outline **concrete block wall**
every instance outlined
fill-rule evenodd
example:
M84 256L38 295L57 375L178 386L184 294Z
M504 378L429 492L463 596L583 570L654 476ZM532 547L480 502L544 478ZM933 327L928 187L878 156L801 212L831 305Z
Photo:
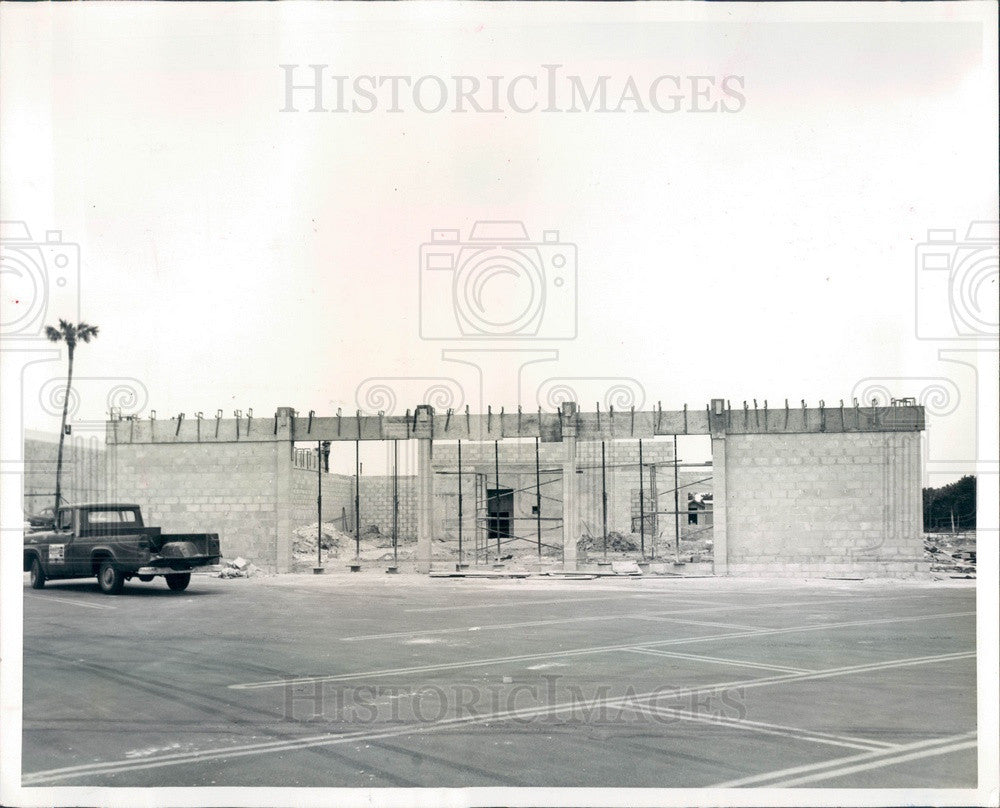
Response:
M726 436L726 514L729 572L733 575L776 575L795 576L848 575L905 577L927 570L922 547L919 432L902 432Z
M391 537L393 520L393 503L392 499L393 481L391 476L363 476L361 477L360 496L360 522L363 529L370 525L377 525L381 533ZM400 475L397 479L398 513L398 528L400 541L416 540L417 520L417 477ZM353 524L354 517L353 480L351 480L351 497L347 510L349 522Z
M139 503L148 524L159 526L166 532L218 532L224 557L244 556L265 569L276 571L287 569L290 538L287 521L282 522L279 503L290 495L281 488L292 468L288 444L260 442L256 443L180 444L122 444L109 446L108 499Z
M62 495L65 502L76 503L100 501L106 498L107 472L104 432L87 432L75 429L73 434L65 438L62 477ZM24 448L24 511L29 514L35 513L54 504L54 500L59 438L57 434L29 431L25 433Z
M362 529L375 524L384 535L391 535L393 516L392 490L393 482L391 475L362 475L360 494L360 520ZM355 479L353 475L323 473L319 476L322 481L323 500L323 521L334 522L340 527L342 516L346 513L346 530L353 533L355 520ZM316 523L317 472L313 469L294 468L292 472L292 522L295 527ZM397 480L399 538L404 541L416 539L417 481L414 475L400 475Z
M919 431L728 434L723 420L712 421L713 481L698 487L715 492L716 572L738 575L909 575L928 569L922 559ZM292 529L315 521L316 469L296 468L290 410L281 407L274 420L274 440L192 443L179 441L111 443L106 452L106 495L93 498L139 502L150 522L170 531L212 531L220 533L224 555L244 555L263 567L283 571L290 569ZM608 530L629 531L638 512L638 442L632 440L606 441ZM532 508L535 504L535 442L506 440L500 444L500 486L515 489L516 533L533 536ZM429 532L435 537L457 538L457 483L455 443L439 442L434 445L434 519ZM599 536L602 527L600 441L579 441L577 454L579 499L575 509L581 529ZM495 487L493 443L463 443L464 538L475 545L476 474ZM655 478L647 480L660 511L673 508L673 441L652 439L643 443L645 464L660 464ZM391 477L362 475L362 521L388 533L392 522ZM353 477L323 474L325 519L335 521L343 508L354 522ZM399 475L400 535L405 541L418 531L417 478ZM560 479L564 445L545 442L539 446L543 482ZM562 485L543 485L542 516L562 516ZM682 469L681 483L707 474L701 469ZM660 517L664 536L672 538L671 517ZM678 503L686 506L686 490Z
M316 501L318 490L317 475L321 481L323 517L323 522L334 522L341 519L343 507L347 508L348 521L353 519L353 478L346 475L323 473L318 476L316 470L296 467L291 470L292 528L315 523L317 518L317 505Z

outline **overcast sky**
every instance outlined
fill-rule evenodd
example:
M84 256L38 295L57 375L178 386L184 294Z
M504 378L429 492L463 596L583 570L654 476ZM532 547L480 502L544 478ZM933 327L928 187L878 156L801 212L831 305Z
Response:
M3 218L25 221L37 243L52 229L80 247L80 317L101 327L100 338L77 353L81 420L102 420L111 387L139 379L143 414L247 409L269 416L280 404L321 413L394 407L374 388L390 377L397 412L414 406L435 383L448 391L436 404L550 407L555 386L570 386L589 409L615 386L629 390L609 403L702 408L711 397L836 404L871 388L920 397L936 383L952 398L931 421L932 460L968 460L974 453L976 385L972 368L939 359L939 349L974 347L968 340L918 339L917 282L922 276L941 305L948 285L918 266L917 249L931 228L957 229L956 255L971 221L997 219L995 5L871 5L813 9L768 8L642 4L628 7L392 6L130 4L55 6L5 4L1 32ZM420 251L435 229L458 229L460 240L435 251L456 258L475 221L522 221L533 245L555 230L559 241L514 254L514 264L537 257L547 268L538 275L500 274L455 290L456 272L427 270ZM429 76L418 99L404 84L397 113L383 84L371 112L349 110L368 97L347 92L347 112L311 112L313 94L297 90L287 113L284 63L304 83L323 64L325 107L332 108L339 74L348 92L357 76ZM513 338L482 342L475 321L459 325L463 303L515 314L530 287L537 316ZM25 374L25 426L57 429L57 408L38 406L39 391L63 366L35 365ZM575 76L588 93L603 74L613 108L631 80L641 96L619 112L571 111ZM488 108L490 81L501 89L501 112L455 112L455 74L478 79ZM546 65L557 65L558 112L543 112ZM652 109L649 87L663 74L680 80L656 86L677 112ZM925 337L956 336L927 309ZM9 282L2 300L7 321L23 296ZM423 112L442 83L450 95L442 112ZM996 295L996 263L991 278L975 294ZM64 316L55 293L45 321ZM472 350L462 365L441 351ZM555 285L555 256L568 261ZM535 112L512 109L542 98Z

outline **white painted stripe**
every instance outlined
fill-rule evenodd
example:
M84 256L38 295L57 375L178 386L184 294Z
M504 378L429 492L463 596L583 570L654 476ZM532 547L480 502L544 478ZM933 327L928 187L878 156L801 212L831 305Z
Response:
M656 707L650 708L652 712L667 717L685 721L737 728L759 733L785 737L848 748L872 751L877 749L896 748L895 745L849 736L845 736L799 728L716 715L700 715L673 708ZM637 714L644 715L640 708L626 708Z
M427 635L454 634L463 634L467 632L510 629L585 622L595 622L625 619L645 619L723 611L745 611L747 607L743 604L727 604L718 606L653 612L644 615L615 613L551 619L471 626L405 630L392 632L350 636L338 638L344 642L350 642L405 638ZM788 601L760 605L757 609L773 609L791 607L824 605L840 601ZM758 628L743 626L744 629L758 630Z
M594 615L496 624L428 629L417 629L387 633L342 637L338 639L343 642L353 642L400 638L408 638L429 635L456 634L463 634L471 632L501 630L575 623L628 619L629 615L608 614L604 615Z
M657 621L699 626L728 628L733 629L755 631L766 630L767 627L753 626L745 624L739 624L715 622L690 620L686 620L677 618L655 615L633 615L633 619Z
M946 746L942 746L862 764L858 764L802 777L787 781L781 781L771 784L775 787L791 787L851 774L933 756L937 756L967 749L975 749L978 745L976 740L971 740Z
M585 597L539 600L518 600L513 598L504 601L487 603L479 602L461 605L457 605L411 608L402 610L407 613L430 613L450 611L463 611L475 609L492 608L502 609L543 605L583 602L598 602L631 599L642 597L650 597L647 595L624 594L616 596L600 597Z
M678 659L707 662L726 665L775 671L787 673L813 673L816 669L806 669L783 666L779 666L734 659L665 651L649 648L641 648L626 649L635 653Z
M975 616L975 611L930 615L922 615L894 618L879 618L867 620L797 626L774 629L756 630L752 632L733 632L721 634L635 643L600 646L499 657L495 657L390 669L301 677L234 684L227 686L232 689L256 689L282 687L291 684L300 684L321 682L348 681L354 679L462 669L502 663L556 659L576 656L653 647L711 642L730 639L755 638L780 634L817 631L860 626L875 625L969 616Z
M116 607L104 604L95 604L73 599L61 598L48 595L37 595L25 593L25 597L47 601L53 601L70 604L86 608L110 610L114 610Z
M402 727L375 733L358 732L334 735L328 734L303 738L217 748L199 751L167 754L141 760L109 761L27 773L22 776L22 785L32 785L76 778L90 774L105 774L203 762L251 755L336 745L361 740L371 741L385 738L429 733L450 728L511 719L521 719L553 715L579 709L579 701L573 701L533 708L499 711L486 715L456 717L428 724ZM956 657L975 657L974 652L953 654L893 660L875 664L832 669L809 674L791 674L766 678L718 683L708 687L679 689L665 694L661 689L614 699L596 699L588 706L601 705L607 708L617 708L651 701L656 708L656 699L681 698L691 695L713 693L723 689L757 687L778 683L825 678L935 662Z
M797 775L807 775L812 776L822 771L840 771L855 763L866 763L877 760L886 759L888 765L898 759L914 751L941 748L967 742L974 744L975 732L962 734L926 740L898 746L893 749L872 752L779 770L728 781L718 784L717 788L731 788L768 785L773 781L782 781L785 785Z

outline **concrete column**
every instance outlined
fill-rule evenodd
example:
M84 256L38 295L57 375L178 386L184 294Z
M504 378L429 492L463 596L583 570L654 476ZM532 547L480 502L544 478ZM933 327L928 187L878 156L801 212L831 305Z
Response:
M923 501L921 481L922 477L922 436L920 431L912 434L913 443L910 460L911 466L911 489L914 493L913 522L913 534L919 539L921 548L923 544Z
M579 538L579 517L577 463L577 428L576 420L577 406L575 402L564 402L561 409L562 439L564 452L562 472L562 523L564 558L564 570L573 571L577 569L577 542Z
M713 469L713 571L715 575L728 575L727 497L726 450L726 426L725 403L724 399L712 399L709 414L709 424L711 437Z
M292 477L294 446L293 421L294 409L290 407L279 407L276 412L276 441L273 445L275 452L275 547L273 557L274 569L279 573L290 572L292 567Z
M420 405L416 408L414 432L418 442L417 466L418 484L416 568L417 573L429 573L431 566L433 533L435 521L434 508L433 439L433 421L434 409L429 405Z

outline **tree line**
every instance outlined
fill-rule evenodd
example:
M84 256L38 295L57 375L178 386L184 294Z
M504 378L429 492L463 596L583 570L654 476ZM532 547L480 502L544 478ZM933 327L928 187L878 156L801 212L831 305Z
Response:
M972 475L967 475L954 482L938 488L923 488L923 510L924 530L930 532L952 532L976 529L976 478Z

